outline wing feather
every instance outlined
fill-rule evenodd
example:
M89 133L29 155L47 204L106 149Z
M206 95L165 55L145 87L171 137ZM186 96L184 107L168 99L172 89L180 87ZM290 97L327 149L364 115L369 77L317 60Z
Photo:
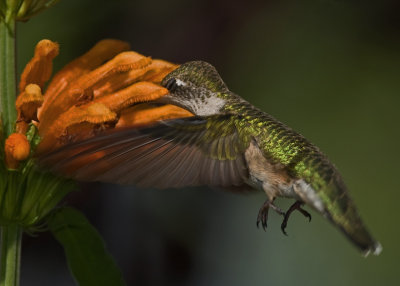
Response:
M162 121L152 126L138 129L122 129L104 133L84 141L68 145L39 159L40 163L61 174L83 181L99 181L126 184L134 184L139 186L163 188L208 185L218 187L240 189L246 182L248 178L248 168L244 157L244 153L247 147L245 143L250 141L245 132L238 130L234 116L225 116L195 117Z

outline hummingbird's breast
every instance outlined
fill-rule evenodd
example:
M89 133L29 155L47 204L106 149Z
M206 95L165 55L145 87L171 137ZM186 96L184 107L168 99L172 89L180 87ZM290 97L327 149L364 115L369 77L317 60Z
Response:
M286 197L300 199L294 188L295 180L287 173L286 169L282 164L269 162L262 153L256 142L253 140L250 144L245 153L245 157L249 171L249 183L258 189L263 190L272 202L277 197Z
M237 114L238 120L237 125L240 133L249 133L253 139L246 150L245 155L249 170L249 182L257 188L264 190L271 200L279 196L293 198L305 202L320 212L324 214L327 202L323 203L320 195L325 191L326 187L332 180L336 172L333 166L326 157L319 150L316 146L311 143L301 135L281 122L238 97L232 97L232 103L228 108ZM333 188L331 192L333 196L341 193L340 188Z

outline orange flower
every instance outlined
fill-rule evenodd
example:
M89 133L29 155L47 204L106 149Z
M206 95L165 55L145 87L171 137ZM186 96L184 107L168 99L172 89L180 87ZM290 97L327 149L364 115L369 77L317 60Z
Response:
M16 132L22 134L27 133L28 125L33 122L37 126L41 140L36 150L37 154L46 153L65 144L88 138L107 129L146 125L158 120L182 117L193 116L190 112L172 105L156 106L144 103L160 98L169 92L160 85L161 80L170 72L178 66L162 60L154 60L150 58L129 50L129 44L118 40L107 39L101 41L85 54L68 64L55 75L44 92L44 87L52 72L52 61L59 51L58 44L48 40L42 40L37 44L34 56L26 66L22 74L20 84L20 94L17 99L16 104L18 115L16 126ZM8 168L16 168L17 164L8 164Z

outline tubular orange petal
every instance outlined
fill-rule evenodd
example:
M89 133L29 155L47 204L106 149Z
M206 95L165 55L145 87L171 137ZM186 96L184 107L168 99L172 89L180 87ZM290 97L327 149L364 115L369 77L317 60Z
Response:
M106 80L100 82L94 87L93 92L93 96L96 98L101 96L107 94L114 92L120 89L128 86L136 82L140 81L143 77L149 70L149 65L144 68L140 69L134 69L126 73L122 73L116 74Z
M20 92L24 91L26 86L31 83L37 84L41 88L43 88L45 83L49 80L52 72L52 60L58 55L59 51L59 45L56 43L49 40L41 40L36 46L34 56L28 63L25 68L22 74L19 86Z
M144 103L129 108L123 111L117 124L115 128L132 127L138 127L147 125L156 122L155 121L194 116L193 114L186 110L179 107L173 105L153 106L154 105Z
M138 82L123 89L115 93L106 95L101 97L94 100L96 102L102 103L108 107L114 112L118 112L136 103L140 102L144 102L158 99L167 94L168 90L160 86L150 82Z

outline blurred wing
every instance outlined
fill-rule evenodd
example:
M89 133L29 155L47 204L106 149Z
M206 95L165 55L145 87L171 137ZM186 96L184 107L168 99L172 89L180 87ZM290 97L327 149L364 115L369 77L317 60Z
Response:
M218 187L240 189L248 177L248 171L244 153L248 146L249 138L237 129L235 119L230 116L211 116L206 118L192 117L166 121L162 121L150 127L135 129L126 129L114 130L81 142L68 145L39 159L40 164L44 165L56 172L82 181L99 181L126 184L133 184L146 187L164 188L207 185Z

